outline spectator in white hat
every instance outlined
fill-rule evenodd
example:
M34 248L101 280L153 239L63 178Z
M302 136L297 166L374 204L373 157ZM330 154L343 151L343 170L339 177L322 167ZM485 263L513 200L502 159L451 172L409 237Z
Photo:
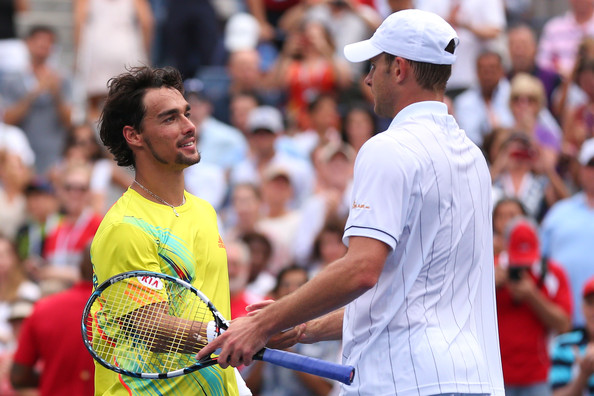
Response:
M300 204L312 191L314 180L314 171L310 162L292 156L283 151L277 150L276 145L277 138L283 135L285 130L283 115L279 110L271 106L260 106L250 111L247 121L247 127L249 151L245 159L232 168L230 176L230 182L232 186L242 183L253 183L260 186L265 170L271 165L279 165L290 171L295 195L294 206Z
M262 309L254 315L236 319L224 334L208 345L198 355L198 359L222 348L217 362L223 367L251 364L253 355L277 332L295 326L292 331L302 332L300 341L306 343L343 338L343 363L355 367L354 383L341 386L341 395L504 395L496 316L491 217L491 181L488 166L482 153L458 126L443 100L459 40L453 28L439 16L425 11L410 9L395 12L386 19L369 40L347 45L344 49L346 58L353 62L370 61L371 67L365 80L374 98L376 114L393 119L388 129L368 140L356 156L350 210L343 238L349 249L343 257L331 263L303 286L274 303L255 304L251 309Z

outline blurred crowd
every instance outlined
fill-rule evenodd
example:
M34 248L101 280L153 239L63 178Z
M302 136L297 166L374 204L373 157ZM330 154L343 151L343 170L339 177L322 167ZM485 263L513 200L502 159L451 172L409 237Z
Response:
M233 318L245 314L245 306L261 299L283 297L347 251L341 238L349 209L354 160L365 140L386 129L391 120L379 118L373 113L373 100L364 81L368 65L347 63L341 53L345 44L368 38L389 13L409 7L437 12L455 28L461 40L445 100L453 116L475 144L482 148L493 178L493 229L499 325L506 392L511 395L594 395L594 256L590 250L594 242L594 0L565 0L567 12L549 15L545 22L534 17L533 0L73 0L74 67L65 69L56 58L59 38L51 19L17 35L17 20L32 9L28 0L0 0L0 395L25 394L49 394L58 381L48 377L49 357L33 349L33 318L43 305L79 303L76 298L57 298L87 282L88 246L105 212L133 181L133 171L116 165L98 138L97 129L109 79L135 65L174 66L185 78L185 92L199 136L202 161L186 170L186 189L214 205L228 254ZM331 395L337 389L324 380L257 363L241 371L255 395ZM340 344L296 345L298 352L339 362ZM80 382L80 389L92 390L92 373L83 357L79 374L66 382ZM8 381L14 358L20 368L27 367L32 371ZM72 353L87 354L80 341L72 338ZM62 325L59 313L53 326Z

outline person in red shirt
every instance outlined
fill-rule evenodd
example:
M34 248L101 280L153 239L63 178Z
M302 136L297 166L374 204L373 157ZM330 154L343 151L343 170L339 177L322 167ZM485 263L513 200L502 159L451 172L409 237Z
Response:
M506 250L496 257L496 283L497 313L505 390L507 396L551 395L548 375L551 364L548 349L549 336L553 333L561 333L571 330L572 300L569 281L563 269L556 263L541 256L536 224L525 217L516 217L507 225L505 236Z
M84 346L80 331L82 313L87 300L92 292L92 265L90 259L89 246L87 246L80 265L81 280L65 291L43 298L36 303L32 313L24 322L19 336L17 349L14 355L10 376L13 387L18 390L29 388L38 388L40 396L66 395L89 396L94 395L94 364L91 356ZM36 371L41 366L41 372Z

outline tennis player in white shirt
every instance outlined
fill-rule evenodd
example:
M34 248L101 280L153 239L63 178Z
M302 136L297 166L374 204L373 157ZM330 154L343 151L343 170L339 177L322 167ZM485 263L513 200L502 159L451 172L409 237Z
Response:
M226 332L199 353L200 358L222 347L219 359L221 366L250 364L254 353L264 346L271 336L284 329L306 322L306 326L297 326L304 343L343 337L343 363L357 368L353 385L341 387L341 395L407 396L440 395L504 395L496 317L491 216L491 180L486 162L481 152L465 135L442 102L458 42L454 29L438 15L412 8L394 13L383 22L371 39L346 46L344 50L347 59L354 62L370 60L371 68L365 81L374 96L376 114L394 119L387 130L373 137L362 147L356 160L352 204L343 239L348 248L346 255L330 265L309 282L290 295L264 307L253 315L235 320Z

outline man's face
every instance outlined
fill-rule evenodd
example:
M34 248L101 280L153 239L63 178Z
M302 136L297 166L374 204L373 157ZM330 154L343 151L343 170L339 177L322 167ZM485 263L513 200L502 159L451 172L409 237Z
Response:
M258 129L249 133L249 143L255 156L261 158L269 157L273 156L275 152L275 148L276 134L268 129Z
M144 102L146 112L142 123L140 136L143 142L142 147L138 155L144 155L148 158L164 165L172 165L181 169L194 164L200 161L200 154L197 149L197 136L196 129L190 118L190 107L180 92L175 89L163 87L156 89L150 89L145 93Z
M241 87L246 88L259 88L257 85L259 84L261 79L260 68L260 56L257 50L242 50L233 52L230 56L228 68L231 79Z
M69 214L75 216L80 215L87 206L90 199L90 193L89 189L90 177L89 173L83 169L74 169L65 174L58 188L58 194L62 208Z
M370 60L371 65L370 70L365 79L365 84L370 87L374 100L374 112L380 116L391 118L395 116L395 105L397 97L397 87L395 79L394 70L396 67L396 59L389 63L387 62L384 54L380 54Z
M530 72L534 66L534 61L537 47L534 36L528 27L519 27L509 32L508 39L508 46L510 55L510 59L516 72L522 71L525 72Z
M497 85L500 79L503 77L504 73L503 67L498 56L494 54L486 54L479 58L477 65L477 75L480 85L483 90L493 90Z
M42 61L47 59L51 54L53 48L54 40L54 35L49 32L40 31L34 34L33 36L29 37L26 41L27 46L32 59Z

